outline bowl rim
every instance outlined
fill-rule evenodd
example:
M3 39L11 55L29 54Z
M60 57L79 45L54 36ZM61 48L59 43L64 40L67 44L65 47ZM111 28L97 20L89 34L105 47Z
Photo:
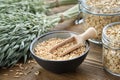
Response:
M69 61L77 59L88 53L90 49L90 44L88 40L86 42L87 46L85 47L87 47L84 53L83 54L82 52L80 56L69 59L65 60L54 60L46 59L39 57L36 55L35 54L33 51L33 45L41 38L47 35L57 33L64 33L62 32L66 33L70 33L77 34L79 33L71 31L59 30L61 31L57 30L55 31L50 31L46 33L45 33L38 37L34 39L30 45L30 51L32 55L33 56L34 56L44 61L54 62L58 62Z

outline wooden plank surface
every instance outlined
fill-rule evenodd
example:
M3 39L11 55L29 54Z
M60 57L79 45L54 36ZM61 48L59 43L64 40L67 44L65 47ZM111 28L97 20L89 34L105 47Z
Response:
M0 69L0 80L119 80L120 78L120 77L117 77L110 74L103 69L102 64L102 47L101 45L97 45L92 43L90 43L90 50L87 57L83 63L77 68L75 72L71 73L58 74L52 73L48 71L47 71L41 67L33 60L28 61L28 63L19 65L16 65L15 67L8 69ZM75 26L70 26L64 30L76 31L74 32L82 33L83 31L83 25L73 25ZM63 6L65 7L54 8L53 11L55 12L59 12L59 10L62 10L63 11L69 8L67 5L67 7ZM19 75L19 76L16 75L20 74Z

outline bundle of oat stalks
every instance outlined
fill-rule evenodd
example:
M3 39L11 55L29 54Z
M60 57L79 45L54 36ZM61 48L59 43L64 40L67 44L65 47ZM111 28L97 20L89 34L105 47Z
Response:
M57 0L53 2L49 3L45 3L44 0L0 0L0 67L8 67L15 64L21 59L25 62L30 57L29 52L29 48L31 41L35 38L48 31L60 22L61 19L61 13L64 18L65 19L69 19L74 17L78 15L78 5L77 5L70 9L66 11L65 12L52 15L47 15L47 13L50 13L50 9L57 6L58 4L59 6L62 5L73 4L77 3L78 0Z

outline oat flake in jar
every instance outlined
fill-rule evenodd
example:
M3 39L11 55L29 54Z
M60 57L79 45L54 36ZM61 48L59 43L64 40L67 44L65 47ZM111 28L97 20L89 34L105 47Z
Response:
M96 39L91 39L90 41L95 43L100 44L102 43L101 39L102 35L102 30L104 26L110 23L115 22L119 22L120 20L120 0L79 0L80 4L79 2L80 6L80 11L82 11L84 23L84 28L85 30L89 28L89 27L93 27L97 30L98 36Z
M112 74L118 76L120 76L120 22L115 22L110 24L109 24L103 28L102 38L103 46L103 57L102 55L103 59L103 63L104 69L111 73Z

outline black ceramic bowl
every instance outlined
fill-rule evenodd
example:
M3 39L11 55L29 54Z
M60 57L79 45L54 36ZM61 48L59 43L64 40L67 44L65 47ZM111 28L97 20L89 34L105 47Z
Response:
M81 55L77 57L72 59L59 61L57 60L47 60L39 57L35 55L34 50L35 46L39 43L43 41L47 40L51 38L67 38L71 36L71 34L76 34L76 33L68 31L52 31L54 32L49 32L45 34L42 35L34 40L33 41L30 46L30 50L33 57L37 62L37 63L45 69L52 72L57 73L62 73L71 72L75 70L76 70L76 69L84 60L87 55L87 54L89 50L89 43L90 42L86 41L86 49L85 53L84 53Z

